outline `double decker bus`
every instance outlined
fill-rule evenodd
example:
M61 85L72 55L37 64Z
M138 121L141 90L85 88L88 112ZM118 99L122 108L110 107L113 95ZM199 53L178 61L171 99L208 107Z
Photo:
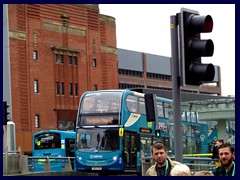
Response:
M155 135L155 131L156 125L160 128L163 128L162 136L164 143L170 146L168 130L161 125L167 125L168 113L167 113L173 100L157 97L158 120L157 124L154 122L148 122L146 116L144 94L128 90L101 90L97 91L85 92L80 99L76 125L76 148L75 155L76 171L97 171L101 173L107 172L107 174L114 173L141 173L141 155L150 156L150 147L157 138Z
M47 157L51 157L50 162L50 166L52 171L64 171L64 169L66 165L66 158L64 157L72 157L71 162L72 167L74 168L75 147L75 143L76 133L73 131L48 130L44 130L39 132L34 133L33 137L32 146L32 153L33 157L39 157L33 160L33 171L36 172L43 171L46 159L45 158ZM52 157L56 157L56 159L52 159ZM42 160L41 157L44 157Z

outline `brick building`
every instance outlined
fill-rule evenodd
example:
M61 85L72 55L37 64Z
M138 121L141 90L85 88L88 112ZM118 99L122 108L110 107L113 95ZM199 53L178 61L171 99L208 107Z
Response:
M108 16L99 14L99 5L87 4L50 4L46 5L42 4L8 4L10 48L11 81L12 95L12 118L16 125L16 137L17 149L20 145L23 151L31 151L32 134L37 131L48 129L73 129L76 117L79 100L83 92L87 90L129 88L147 88L160 89L168 91L172 90L170 63L170 57L157 56L145 53L130 51L116 48L116 29L115 18ZM201 86L199 90L191 90L182 88L183 91L189 91L196 93L221 94L220 68L217 67L218 76L216 80L217 86Z
M10 54L12 98L12 118L16 125L16 139L17 147L21 146L24 151L31 151L32 133L40 130L49 129L54 129L68 126L72 126L75 120L79 101L81 95L84 91L89 90L113 88L114 89L118 88L118 75L115 18L99 14L99 9L98 5L49 4L48 5L40 4L9 4L8 8L9 20Z

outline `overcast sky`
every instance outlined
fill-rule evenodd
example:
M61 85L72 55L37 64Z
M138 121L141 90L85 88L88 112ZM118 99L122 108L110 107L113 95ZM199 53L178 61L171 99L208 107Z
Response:
M212 39L214 43L214 53L212 57L208 57L202 58L202 62L217 65L221 67L222 92L222 96L235 95L235 5L233 4L189 4L114 4L100 4L99 7L101 14L112 16L116 19L117 48L120 48L130 50L171 57L171 47L170 24L170 16L180 12L181 7L182 7L198 11L200 15L211 15L213 19L214 24L212 33L208 33L202 34L202 39Z

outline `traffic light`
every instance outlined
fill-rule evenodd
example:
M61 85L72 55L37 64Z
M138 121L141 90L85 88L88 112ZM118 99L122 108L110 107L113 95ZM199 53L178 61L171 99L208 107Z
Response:
M147 120L147 122L155 122L156 118L158 118L157 112L156 101L156 95L154 94L148 94L150 93L144 95L145 101L145 105Z
M209 82L213 81L215 74L215 69L213 64L203 64L201 61L201 57L208 57L213 55L214 49L214 42L210 39L205 40L201 39L201 33L207 33L212 32L213 26L213 20L210 15L206 15L202 16L196 11L191 10L183 8L182 7L180 15L180 37L181 67L181 79L184 86L188 85L199 86L205 82Z
M156 137L160 137L161 135L161 133L159 129L156 129L155 131L155 135Z
M9 114L8 110L9 104L8 106L6 101L3 101L3 125L7 125L8 120L9 122L8 115Z

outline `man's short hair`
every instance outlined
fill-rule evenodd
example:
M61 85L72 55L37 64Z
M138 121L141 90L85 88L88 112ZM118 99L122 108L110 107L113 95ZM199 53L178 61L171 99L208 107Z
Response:
M231 145L230 143L225 143L221 144L218 148L218 149L225 148L229 148L232 154L234 153L234 149Z
M174 166L171 171L171 176L190 176L191 174L190 169L187 165L183 164L178 164Z
M221 143L224 143L224 141L225 140L221 139L216 140Z
M214 175L211 171L203 170L201 171L199 171L195 172L194 176L214 176Z
M164 144L163 144L160 142L155 142L152 147L151 151L153 154L153 150L154 148L160 150L160 149L164 149L166 153L167 149Z

